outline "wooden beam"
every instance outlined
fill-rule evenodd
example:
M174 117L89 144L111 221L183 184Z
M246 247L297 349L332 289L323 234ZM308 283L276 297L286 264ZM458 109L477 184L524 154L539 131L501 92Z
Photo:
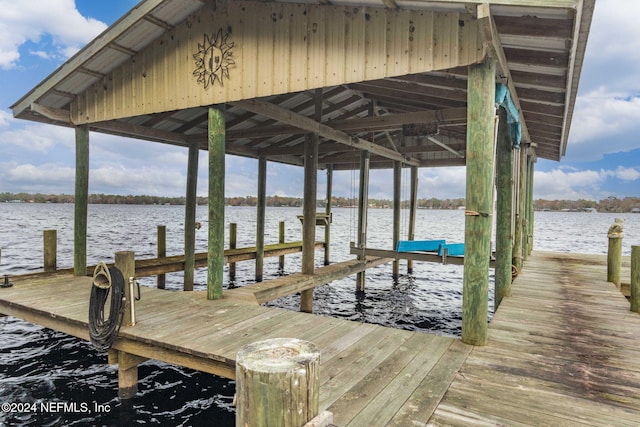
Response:
M71 125L70 111L66 110L48 107L41 105L37 103L33 103L30 107L31 111L35 112L51 120Z
M330 127L317 121L275 105L259 99L252 99L233 102L234 106L266 116L300 128L304 130L360 150L365 150L377 155L402 162L409 165L415 166L419 164L419 160L404 156L396 152Z
M403 125L407 124L422 123L431 123L435 122L444 124L453 122L457 123L466 121L466 107L439 110L430 110L407 113L382 115L383 116L365 117L361 117L345 120L338 120L327 122L326 125L336 130L352 133L360 133L378 131L384 131L401 129ZM305 130L295 126L283 125L275 125L263 127L259 125L251 128L233 131L228 131L228 139L255 138L259 138L267 136L276 136L288 134L304 134Z
M190 141L188 137L182 134L148 127L134 124L119 120L91 123L91 130L102 131L107 133L129 137L137 137L141 139L166 143L186 147L190 146Z
M428 135L427 139L437 145L441 147L455 155L457 157L462 158L466 157L463 154L456 150L452 148L448 145L441 142L435 138Z
M541 7L546 8L575 9L580 0L517 0L517 7ZM456 4L461 6L465 6L471 3L467 0L423 0L422 3L451 4ZM499 5L514 6L514 0L485 0L482 2L491 5Z

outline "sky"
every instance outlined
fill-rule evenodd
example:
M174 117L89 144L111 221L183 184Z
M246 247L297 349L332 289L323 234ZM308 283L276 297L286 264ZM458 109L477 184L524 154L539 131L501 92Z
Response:
M640 197L640 48L640 28L636 17L640 15L640 0L597 0L566 155L561 162L538 160L534 179L534 198L552 200L601 200L608 197ZM60 194L74 194L75 140L73 130L14 119L9 107L44 79L67 59L137 4L137 0L60 0L30 1L0 0L0 192ZM89 193L97 194L184 196L186 184L187 149L160 144L115 137L93 132L91 136ZM446 168L421 168L419 172L419 198L463 198L465 194L465 167ZM257 191L257 160L227 155L225 192L228 197L256 195ZM267 194L294 197L303 196L303 168L269 163L267 175ZM371 171L369 198L392 199L392 171ZM334 172L333 195L357 198L357 172ZM197 195L207 196L207 153L201 151ZM320 171L318 179L318 199L324 194L326 175ZM404 184L403 199L410 192Z

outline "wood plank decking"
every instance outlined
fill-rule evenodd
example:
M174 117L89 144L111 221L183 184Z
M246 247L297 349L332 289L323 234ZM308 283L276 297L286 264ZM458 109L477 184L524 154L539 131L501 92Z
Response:
M613 285L605 282L606 270L599 258L536 252L526 263L526 268L513 284L513 295L504 299L489 328L489 346L472 348L455 339L255 305L231 298L207 302L204 292L176 292L145 288L136 309L139 323L133 327L122 328L114 347L120 350L233 378L236 351L247 343L274 337L293 337L314 342L321 350L321 409L333 411L338 426L487 425L571 426L586 425L638 425L640 421L640 316L630 312L628 302ZM11 315L86 339L90 278L56 275L13 279L14 288L0 289L0 312Z
M251 304L234 298L208 302L205 292L176 292L143 287L141 300L136 304L137 324L132 327L122 327L114 348L134 354L233 378L235 373L235 357L238 350L246 344L274 337L292 337L312 341L321 349L321 410L333 411L336 425L367 426L384 424L402 426L427 420L471 349L456 339L384 327ZM88 306L91 278L57 274L24 280L13 278L14 287L0 290L0 312L11 315L88 340Z
M489 345L473 349L430 421L430 425L482 426L486 425L575 426L636 426L640 424L640 316L629 311L629 304L613 284L606 282L606 267L604 257L549 253L535 253L526 263L524 270L514 283L512 296L504 299L489 328Z

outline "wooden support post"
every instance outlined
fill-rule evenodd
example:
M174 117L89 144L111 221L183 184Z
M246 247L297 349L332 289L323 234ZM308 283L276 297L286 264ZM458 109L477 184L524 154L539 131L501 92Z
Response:
M236 426L266 427L270 426L289 427L301 427L319 414L319 366L320 352L313 343L290 338L278 338L247 345L239 351L236 358Z
M130 326L134 323L131 314L131 304L133 304L133 297L130 291L129 282L130 278L135 277L135 256L133 251L123 251L115 253L115 260L114 264L121 272L125 281L125 292L126 304L121 326Z
M260 157L258 161L258 180L257 203L256 237L256 248L255 271L255 281L260 283L263 279L264 259L265 229L266 189L267 165L267 161L265 157Z
M279 224L279 243L284 245L285 241L285 221L280 221ZM279 269L282 274L284 272L285 264L285 257L286 256L282 255L279 258Z
M167 254L166 237L166 225L157 225L157 254L158 258L165 258ZM166 274L157 274L157 289L166 289Z
M534 176L535 162L533 156L530 159L529 167L527 185L528 183L528 209L527 222L528 226L527 239L527 255L531 255L533 247L534 221L533 196Z
M398 161L394 161L393 166L393 246L392 250L395 250L400 239L401 206L402 164ZM393 262L392 275L393 280L397 280L399 277L399 267L400 263L398 259Z
M54 229L50 230L44 230L43 234L44 258L44 272L51 272L56 271L57 267L57 230Z
M193 291L194 286L195 264L196 219L198 162L199 158L199 147L195 144L189 145L186 191L185 218L184 241L185 264L183 288L184 291Z
M88 206L89 159L89 129L88 125L81 125L75 127L76 149L75 195L74 204L74 275L79 276L87 276L87 228Z
M640 246L633 245L631 249L631 266L630 289L630 310L633 312L640 313Z
M208 141L209 165L208 212L208 264L207 287L207 299L221 299L223 295L222 287L223 283L224 255L224 227L225 149L225 104L214 107L210 107L208 115Z
M302 274L314 275L315 242L316 220L317 178L318 140L317 135L308 135L305 142L304 165L304 190L303 213L303 237ZM313 289L309 289L301 292L301 296L300 311L312 313Z
M237 249L237 223L229 223L229 249ZM229 262L229 278L232 282L236 280L236 262Z
M410 178L411 182L411 188L409 213L408 238L411 241L415 239L415 230L417 211L418 182L418 167L412 165ZM413 261L408 259L407 264L407 274L413 274Z
M325 248L324 253L324 264L325 266L330 264L330 253L331 217L332 209L331 211L332 195L333 169L333 165L328 165L326 171L327 175L326 192L326 202L325 213L328 218L325 224L324 235Z
M622 252L623 229L624 219L616 218L608 231L608 245L607 268L607 281L614 283L619 290L621 286L621 274Z
M367 151L361 151L360 158L359 196L358 205L358 218L357 241L358 248L363 249L366 245L368 202L369 173L370 161L370 153ZM356 286L358 291L364 291L365 287L365 271L357 273L356 280ZM365 258L364 254L359 254L358 259L362 262L364 262Z
M484 63L469 66L468 81L467 159L466 192L465 247L463 286L462 341L467 344L476 345L486 345L488 329L488 292L493 203L493 179L495 120L495 61L489 57Z
M498 308L503 298L511 294L513 237L512 233L513 181L513 150L509 126L505 109L499 108L498 136L496 152L497 172L497 199L496 240L495 285L494 311Z
M520 150L518 174L518 188L516 194L516 213L515 234L512 258L513 259L512 263L515 265L518 272L522 271L523 265L523 242L525 233L524 229L525 219L524 209L526 173L527 154L526 153L527 149L523 146L521 146Z
M303 213L303 242L302 265L302 274L314 275L315 244L316 232L317 188L317 182L319 139L318 133L307 134L304 151L304 190ZM315 89L314 100L315 108L314 117L315 121L322 122L323 100L323 88ZM313 288L301 292L301 297L300 310L304 312L312 313L313 292Z
M118 395L120 400L127 400L135 397L137 393L138 383L138 365L149 359L114 349L110 349L108 355L109 364L118 364Z

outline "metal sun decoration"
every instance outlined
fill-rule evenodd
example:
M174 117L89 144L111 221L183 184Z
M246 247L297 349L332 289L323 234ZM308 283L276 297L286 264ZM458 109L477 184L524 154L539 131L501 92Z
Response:
M203 84L205 89L212 85L217 81L223 86L223 77L229 78L229 67L236 64L232 57L232 50L234 42L228 43L229 32L223 33L222 27L216 34L208 35L204 33L204 40L202 44L198 43L198 52L193 55L196 67L192 74L198 77L197 82Z

